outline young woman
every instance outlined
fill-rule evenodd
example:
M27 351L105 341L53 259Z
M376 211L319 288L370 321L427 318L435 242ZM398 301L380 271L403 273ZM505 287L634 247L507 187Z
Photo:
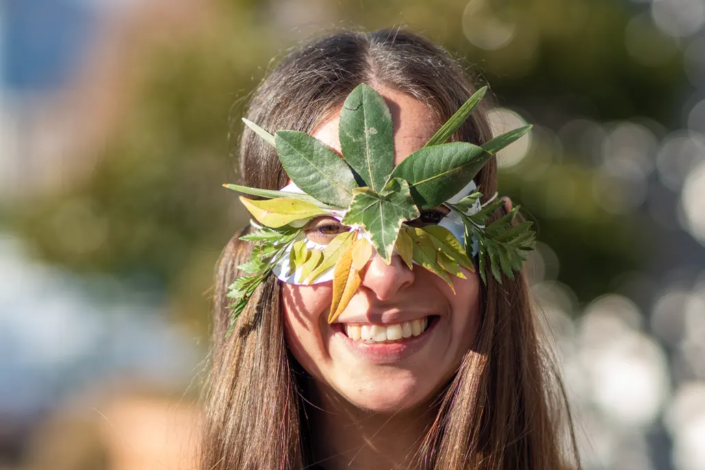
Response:
M505 277L501 284L488 272L486 284L481 281L477 270L461 268L464 276L452 277L452 286L419 265L411 269L396 252L388 263L376 252L361 272L359 286L331 324L327 317L335 293L330 281L307 285L282 282L272 273L258 287L231 330L228 288L242 274L235 268L249 259L254 244L239 239L249 228L235 235L224 251L217 269L214 320L214 344L201 466L202 470L277 469L558 469L579 467L568 410L561 383L539 336L537 321L521 271L513 280ZM460 66L440 47L407 31L394 29L370 33L342 32L319 39L287 55L256 90L245 118L272 132L284 129L308 133L341 154L339 126L344 99L363 82L383 96L392 116L395 166L422 147L476 90ZM279 190L291 182L274 149L251 130L244 131L240 147L241 182L250 187ZM492 139L482 103L451 139L480 145ZM309 242L325 245L348 228L337 219L323 216L315 218L303 229ZM487 201L497 190L496 161L492 157L474 178ZM438 207L424 211L408 225L431 226L447 215L448 208Z

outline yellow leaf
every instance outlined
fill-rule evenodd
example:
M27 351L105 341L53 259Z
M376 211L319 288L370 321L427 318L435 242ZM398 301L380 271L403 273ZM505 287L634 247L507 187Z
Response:
M405 226L402 226L397 239L395 247L400 256L405 263L411 271L413 268L413 249L414 243L410 236L406 232Z
M449 230L444 227L436 225L430 225L423 228L423 230L429 234L432 242L436 248L440 249L449 257L454 260L463 267L471 271L474 271L474 267L471 261L468 257L460 242Z
M334 266L337 261L348 246L354 239L356 232L345 232L338 235L329 243L323 251L322 254L323 259L316 269L311 272L307 279L303 279L308 285L317 279L323 272Z
M414 258L421 266L437 275L447 282L451 289L455 293L454 287L446 271L439 266L437 259L437 250L433 244L430 235L420 228L410 228L409 233L414 243Z
M466 276L462 272L458 263L441 250L437 250L437 262L443 269L449 273L454 275L462 279L466 279Z
M267 200L251 200L240 196L239 199L256 220L267 227L278 228L297 220L306 219L327 213L311 203L297 199L289 198L278 198Z
M371 244L365 239L359 239L354 242L352 249L352 266L354 270L361 271L370 259L373 253L373 249Z
M361 282L361 278L358 271L353 268L353 258L352 254L354 244L351 244L340 257L334 268L333 293L333 297L328 319L328 323L333 323L346 307L352 297L357 290Z
M290 259L290 273L294 273L297 269L305 263L310 255L307 249L305 244L305 240L299 240L298 242L294 243L291 250L289 255Z
M307 261L303 264L299 278L299 282L303 282L309 275L319 264L323 258L321 250L309 250L310 256Z

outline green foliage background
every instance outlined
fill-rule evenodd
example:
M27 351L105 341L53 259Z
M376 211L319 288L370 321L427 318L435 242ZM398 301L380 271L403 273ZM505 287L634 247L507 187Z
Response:
M574 117L585 116L602 122L641 116L668 123L672 103L682 80L680 56L659 67L646 67L633 62L624 48L624 30L630 15L628 5L612 0L516 0L503 3L517 21L516 37L504 48L489 52L472 46L464 34L462 17L468 1L429 2L424 0L305 2L312 9L322 8L331 21L294 29L277 23L277 10L285 3L248 0L218 0L206 26L180 40L150 46L141 51L136 67L138 91L120 128L116 130L90 176L62 191L14 209L7 220L47 260L84 273L107 272L124 278L153 279L168 297L177 315L198 330L208 328L208 292L216 259L233 232L245 223L245 213L232 194L220 185L237 180L232 152L242 128L239 120L248 95L254 89L274 58L313 33L321 34L342 27L370 30L403 24L442 44L490 83L491 93L501 105L520 109L530 122L555 129ZM622 272L638 268L643 262L647 223L639 214L615 216L602 209L593 198L591 184L594 171L590 163L567 151L560 158L552 156L553 148L539 144L522 164L500 175L500 190L525 208L538 225L538 240L550 245L561 261L559 280L569 285L583 302L614 288L612 281ZM552 162L545 172L527 178L538 161ZM564 187L570 186L575 197L559 202ZM103 233L105 242L90 244L91 238ZM562 204L565 208L556 216L555 204Z

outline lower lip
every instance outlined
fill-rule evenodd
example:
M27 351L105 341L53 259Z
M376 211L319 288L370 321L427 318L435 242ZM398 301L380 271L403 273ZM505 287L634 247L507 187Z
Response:
M433 317L428 327L422 334L415 336L393 343L380 343L366 342L361 340L355 341L348 337L343 331L344 326L340 323L336 325L333 338L342 342L352 353L372 362L381 364L399 362L409 357L419 351L426 344L439 321L441 317Z

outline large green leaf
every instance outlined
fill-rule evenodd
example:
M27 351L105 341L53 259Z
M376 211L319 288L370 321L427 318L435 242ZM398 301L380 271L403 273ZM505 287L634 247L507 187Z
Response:
M518 139L532 129L533 125L528 125L507 132L488 141L480 146L492 154L494 154L500 151Z
M480 101L484 96L487 90L487 87L482 87L467 100L458 110L432 137L425 145L425 147L435 145L444 144L460 127L467 119Z
M370 235L371 240L377 251L389 265L394 247L401 226L404 221L416 219L420 214L411 196L407 182L394 177L384 188L380 195L366 187L355 189L353 200L346 215L341 222L346 225L358 225L364 228Z
M394 169L391 176L404 179L409 183L414 200L421 209L430 209L444 202L456 194L467 185L486 163L492 155L480 147L464 142L453 142L445 144L424 147L411 154Z
M278 156L285 170L293 182L306 193L324 203L342 208L346 208L352 199L352 190L357 186L351 169L338 154L323 142L305 133L294 131L285 130L276 132L275 137Z
M394 150L393 127L391 115L383 97L375 90L362 82L348 96L345 101L340 115L339 128L340 143L344 158L363 180L365 184L376 192L380 192L393 169L394 163Z

